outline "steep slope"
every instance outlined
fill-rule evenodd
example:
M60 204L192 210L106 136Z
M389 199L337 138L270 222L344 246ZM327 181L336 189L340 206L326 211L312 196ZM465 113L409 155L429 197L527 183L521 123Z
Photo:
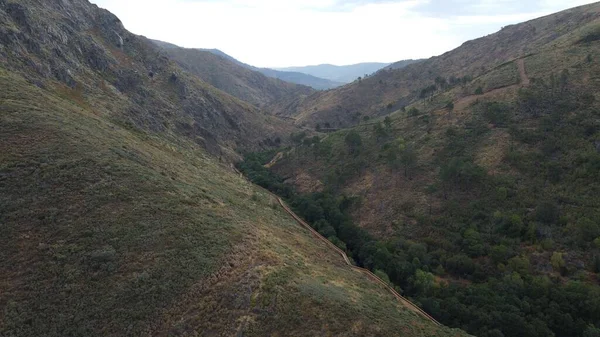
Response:
M323 192L306 197L300 207L317 220L323 217L324 199L356 200L350 212L354 223L367 232L361 238L349 232L343 223L333 230L322 223L317 224L334 237L338 236L362 266L385 271L390 279L440 322L480 336L586 336L599 333L600 329L600 207L600 108L598 93L600 89L600 4L594 4L530 22L534 26L553 22L545 31L559 31L548 48L543 40L524 57L492 68L464 85L451 86L388 116L353 128L332 133L320 139L298 140L299 146L282 152L269 167L302 193ZM478 59L495 60L493 55L480 55Z
M339 256L314 239L283 211L269 195L246 182L196 144L183 138L168 138L153 132L143 132L119 125L70 99L30 84L20 76L0 69L0 245L0 336L236 335L253 336L277 335L310 336L325 334L352 336L389 336L403 330L402 336L456 336L462 333L435 326L402 305L381 286L346 266Z
M183 71L147 39L129 33L114 15L93 5L79 1L68 2L31 0L15 2L3 1L0 23L1 54L0 63L7 69L18 73L37 85L50 90L59 90L65 95L77 99L82 107L93 109L99 114L103 114L124 125L170 134L184 135L216 154L231 154L231 149L246 147L257 149L276 142L290 132L291 128L283 122L218 90Z
M370 75L390 65L387 63L374 63L362 63L344 66L339 66L328 64L324 64L312 66L297 67L279 68L276 70L299 72L322 78L328 79L336 82L349 83L355 81L358 77L362 77L366 75ZM410 64L410 61L406 61L407 64Z
M224 152L231 146L256 150L268 128L256 123L275 123L241 102L183 73L145 40L124 31L115 17L83 0L0 1L1 52L0 79L0 257L0 336L120 336L167 335L190 336L313 336L317 335L370 336L459 336L465 333L436 326L400 304L385 288L349 268L340 257L316 240L277 205L275 199L238 176L218 157L211 154L206 134L195 133L194 124L201 122ZM227 115L231 120L228 128L219 120ZM185 120L189 129L178 124ZM247 144L235 144L238 138Z
M373 117L383 116L415 102L440 90L445 90L449 87L464 84L512 60L545 50L552 50L556 41L598 18L598 5L594 4L570 10L520 24L505 27L497 33L482 38L467 42L458 48L445 54L398 70L388 69L368 78L334 90L313 95L309 97L280 103L274 109L277 113L295 117L298 124L314 126L327 124L334 128L356 125L366 116ZM492 90L496 87L482 88L486 91Z
M214 54L210 52L196 49L186 49L173 46L164 49L166 53L184 69L200 78L215 87L253 105L261 107L283 99L306 96L314 92L310 87L303 86L268 77L257 71L252 70L223 57Z

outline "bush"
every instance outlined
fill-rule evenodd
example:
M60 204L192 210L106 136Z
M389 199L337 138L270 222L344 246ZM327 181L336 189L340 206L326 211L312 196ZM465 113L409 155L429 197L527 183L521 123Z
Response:
M547 224L553 224L557 222L559 218L559 210L553 203L545 202L541 204L536 208L536 219L541 222Z

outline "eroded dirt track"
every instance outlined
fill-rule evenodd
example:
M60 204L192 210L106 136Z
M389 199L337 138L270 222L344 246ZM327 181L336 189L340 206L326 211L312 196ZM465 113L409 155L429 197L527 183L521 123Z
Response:
M345 252L324 237L303 220L288 207L282 199L273 193L257 185L254 185L259 187L267 193L275 198L283 209L287 213L299 224L308 230L318 239L324 243L330 248L336 251L344 260L347 265L354 270L364 274L373 281L377 282L389 291L401 303L410 310L418 314L437 325L442 325L423 310L402 296L394 289L380 278L368 270L360 267L354 266L348 257ZM231 164L231 168L243 178L245 179L245 176Z
M353 265L343 250L342 250L324 237L304 221L289 208L281 198L274 196L285 211L290 215L302 226L307 229L316 237L332 249L342 256L346 264L355 270L364 274L372 280L378 283L391 292L393 296L409 309L429 320L435 324L440 325L436 320L420 308L402 296L384 281L367 269L361 268Z

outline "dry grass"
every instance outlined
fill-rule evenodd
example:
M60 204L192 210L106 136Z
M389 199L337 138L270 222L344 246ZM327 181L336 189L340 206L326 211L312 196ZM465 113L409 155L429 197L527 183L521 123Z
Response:
M434 327L400 305L384 290L345 266L338 256L315 240L274 204L272 197L254 187L185 138L168 137L120 126L88 109L81 96L67 89L56 94L36 88L17 76L0 69L0 189L1 250L0 255L0 304L4 309L0 315L0 334L13 336L166 335L189 335L310 336L328 334L339 336L390 336L403 329L406 336L451 336L456 332Z

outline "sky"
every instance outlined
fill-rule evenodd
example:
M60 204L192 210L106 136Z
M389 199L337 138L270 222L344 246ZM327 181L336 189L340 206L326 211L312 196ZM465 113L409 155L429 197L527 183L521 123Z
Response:
M594 1L583 0L327 0L91 0L91 2L109 10L118 16L129 31L150 38L164 41L188 48L217 48L245 63L260 67L279 67L313 65L325 63L343 65L365 62L393 62L407 59L428 58L456 48L466 41L496 32L504 26L521 22Z

